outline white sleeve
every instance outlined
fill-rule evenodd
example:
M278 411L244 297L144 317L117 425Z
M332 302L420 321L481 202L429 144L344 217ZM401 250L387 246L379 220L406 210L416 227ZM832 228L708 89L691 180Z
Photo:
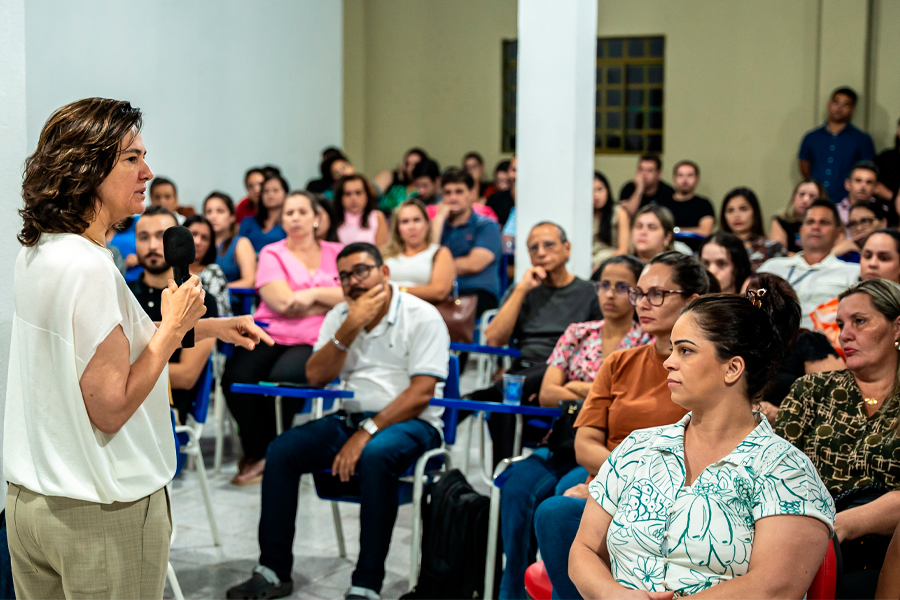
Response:
M120 291L116 277L118 275L112 262L108 266L95 260L84 261L76 273L71 269L59 284L60 293L68 296L72 322L73 342L79 380L99 346L117 326L122 325L125 317L125 311L120 294L130 292L126 289ZM123 327L125 334L129 335L130 327ZM61 303L55 305L61 307Z
M431 309L428 313L427 317L417 324L410 340L408 370L410 377L418 375L430 375L442 380L447 380L449 365L449 348L450 340L447 328L436 309L427 307Z

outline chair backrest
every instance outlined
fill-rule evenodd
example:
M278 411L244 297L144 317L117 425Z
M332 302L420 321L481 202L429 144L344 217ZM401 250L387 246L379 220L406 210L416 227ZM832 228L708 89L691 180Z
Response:
M839 564L839 548L836 536L829 544L824 558L810 586L806 595L807 600L835 600L838 578L841 568Z
M444 388L443 398L459 399L460 395L459 381L460 377L459 368L459 358L451 353L449 360L448 376ZM458 410L445 408L442 416L444 424L444 439L446 444L455 444L456 428L458 424Z
M213 374L213 363L210 357L200 377L200 383L198 391L198 395L191 410L191 414L196 422L201 424L205 422L207 418L210 400L210 396L214 379Z

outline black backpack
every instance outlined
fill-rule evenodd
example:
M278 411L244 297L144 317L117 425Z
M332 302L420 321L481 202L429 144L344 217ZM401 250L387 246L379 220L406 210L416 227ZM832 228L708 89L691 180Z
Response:
M417 586L401 598L408 599L472 599L483 598L489 517L490 499L474 490L460 471L454 468L427 488L422 506L423 531L421 567ZM498 550L496 555L494 597L498 596L501 571L501 552L498 538Z

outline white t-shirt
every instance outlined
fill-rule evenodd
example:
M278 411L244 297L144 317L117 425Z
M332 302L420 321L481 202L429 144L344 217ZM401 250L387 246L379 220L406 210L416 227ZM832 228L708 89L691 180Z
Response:
M120 324L130 345L130 363L135 362L157 330L126 285L109 252L77 234L42 234L38 245L20 250L15 266L15 314L13 319L3 445L4 474L7 480L41 494L105 503L135 501L160 489L172 479L177 464L168 398L168 373L166 367L147 398L117 433L108 436L92 426L78 382L100 343Z
M430 375L442 380L435 386L434 397L442 398L444 383L448 375L450 338L446 325L435 307L412 295L400 292L395 282L391 282L392 296L389 311L371 332L361 331L350 346L340 377L354 393L354 398L343 402L344 408L351 412L377 412L382 410L408 388L414 375ZM331 342L331 336L335 334L346 318L349 306L344 302L336 306L327 314L321 327L314 351ZM418 417L441 431L443 408L429 405Z
M384 263L390 268L390 280L402 287L410 287L425 286L430 282L433 269L435 255L440 246L439 244L431 244L428 248L412 256L407 256L402 254L385 259Z

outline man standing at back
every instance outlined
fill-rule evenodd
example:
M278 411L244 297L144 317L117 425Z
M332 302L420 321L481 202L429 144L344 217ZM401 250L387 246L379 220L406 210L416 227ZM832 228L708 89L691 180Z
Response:
M769 259L759 267L758 273L770 273L783 277L794 289L801 304L801 328L814 329L810 315L817 307L837 297L839 293L859 280L860 272L859 265L839 260L832 252L836 244L843 236L843 229L836 206L827 200L820 199L814 201L805 211L799 232L803 250L791 257L781 257Z
M855 91L847 86L834 90L828 103L828 118L824 125L808 132L803 139L798 155L800 171L804 179L814 179L822 182L830 198L836 201L843 196L844 182L848 176L853 165L861 161L872 161L875 157L874 145L870 136L855 127L850 122L855 111L858 96Z
M620 193L620 201L623 207L632 217L640 207L654 202L666 206L672 201L674 193L673 188L661 180L661 172L662 162L658 155L646 154L639 157L638 168L634 180L625 184Z

